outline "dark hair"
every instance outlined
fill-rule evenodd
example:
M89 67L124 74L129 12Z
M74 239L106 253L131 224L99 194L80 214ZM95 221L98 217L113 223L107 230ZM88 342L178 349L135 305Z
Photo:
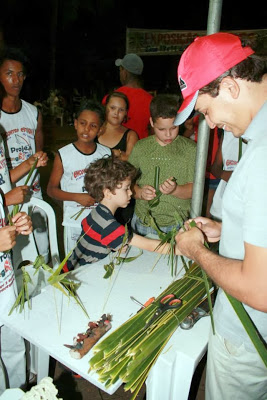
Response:
M1 50L0 55L0 66L2 66L5 61L8 60L12 60L20 62L22 65L24 74L28 73L30 69L30 64L29 60L26 55L25 55L21 49L13 47L5 47Z
M227 71L220 76L216 79L204 87L199 90L199 94L208 94L212 97L218 97L220 85L223 79L228 76L236 79L237 78L253 82L257 82L259 83L262 81L263 75L267 73L267 57L263 57L252 54L244 60Z
M124 93L115 91L111 93L106 97L105 105L107 105L111 98L115 97L120 98L124 100L126 104L126 109L128 112L129 108L129 100L128 98Z
M172 118L176 117L178 109L179 109L179 100L180 100L179 96L172 94L158 94L151 100L150 107L150 111L151 117L154 123L158 118Z
M91 196L98 202L102 200L104 196L104 190L107 189L114 193L119 184L128 177L133 184L139 176L139 172L133 165L126 161L119 160L119 159L113 156L109 156L98 160L90 164L88 168L85 171L85 175L84 182L85 188L89 194Z
M79 108L76 113L76 119L79 117L82 112L86 110L89 111L95 112L99 117L101 126L104 123L105 119L105 110L103 106L99 102L89 99L83 99L80 104Z

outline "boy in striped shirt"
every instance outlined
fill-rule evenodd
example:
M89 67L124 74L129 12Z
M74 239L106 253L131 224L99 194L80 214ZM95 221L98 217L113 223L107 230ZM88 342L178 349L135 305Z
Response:
M129 204L132 194L131 187L135 182L140 172L127 161L122 161L112 156L100 159L94 162L87 168L84 180L85 187L88 192L99 204L82 222L82 232L78 243L64 267L62 271L66 272L80 266L96 262L106 257L112 251L117 251L123 246L131 245L145 250L154 251L166 254L169 249L169 245L158 248L161 240L152 239L128 232L128 237L124 239L126 230L124 226L115 220L114 214L119 207L125 208Z

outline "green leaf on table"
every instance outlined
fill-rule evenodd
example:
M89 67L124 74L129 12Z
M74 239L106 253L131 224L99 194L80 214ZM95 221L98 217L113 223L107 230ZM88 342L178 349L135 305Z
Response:
M103 277L104 279L108 279L112 274L114 270L114 264L112 261L111 263L104 265L104 268L106 272L104 276Z
M25 267L21 267L22 273L22 286L20 291L13 305L10 310L8 315L11 315L14 310L18 307L19 307L19 312L21 313L24 309L25 300L26 300L28 305L29 309L31 309L31 305L29 297L28 288L28 283L33 284L32 280L29 274L25 269Z

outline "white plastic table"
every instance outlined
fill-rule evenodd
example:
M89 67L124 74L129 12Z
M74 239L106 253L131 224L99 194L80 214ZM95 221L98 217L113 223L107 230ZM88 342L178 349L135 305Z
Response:
M73 359L64 344L72 344L75 335L86 330L89 320L74 300L70 300L51 286L46 286L41 293L32 299L32 309L28 310L27 305L23 313L14 312L11 316L3 318L5 324L38 347L37 382L48 375L49 355L80 375L107 393L113 394L123 382L119 381L107 389L98 380L98 375L94 372L88 373L89 361L93 354L92 350L80 360ZM172 279L166 256L159 258L158 254L144 251L142 255L134 261L116 267L112 277L108 279L102 279L105 272L103 266L110 261L108 257L100 262L77 269L74 274L82 283L78 291L80 297L90 317L90 321L97 321L105 312L113 315L112 329L116 328L141 308L129 298L133 296L143 303L151 297L156 297L171 284ZM206 352L210 323L210 317L205 317L198 321L191 330L184 330L178 328L166 346L167 351L163 351L150 372L146 384L147 388L146 395L147 400L160 400L164 399L173 400L187 400L193 374L198 363ZM132 248L128 256L138 254L138 249Z
M4 394L0 395L0 400L21 400L22 396L26 393L22 391L22 390L18 388L13 388L15 389L7 389L2 393Z

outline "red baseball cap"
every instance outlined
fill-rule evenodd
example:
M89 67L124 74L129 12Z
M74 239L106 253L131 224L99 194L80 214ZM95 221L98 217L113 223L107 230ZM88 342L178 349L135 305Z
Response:
M178 80L184 100L179 110L176 118L174 122L175 125L180 125L189 117L193 110L197 99L199 90L217 78L225 72L239 63L255 52L249 47L242 47L240 38L238 36L228 33L219 32L214 34L195 38L194 42L189 45L182 55L178 67Z

